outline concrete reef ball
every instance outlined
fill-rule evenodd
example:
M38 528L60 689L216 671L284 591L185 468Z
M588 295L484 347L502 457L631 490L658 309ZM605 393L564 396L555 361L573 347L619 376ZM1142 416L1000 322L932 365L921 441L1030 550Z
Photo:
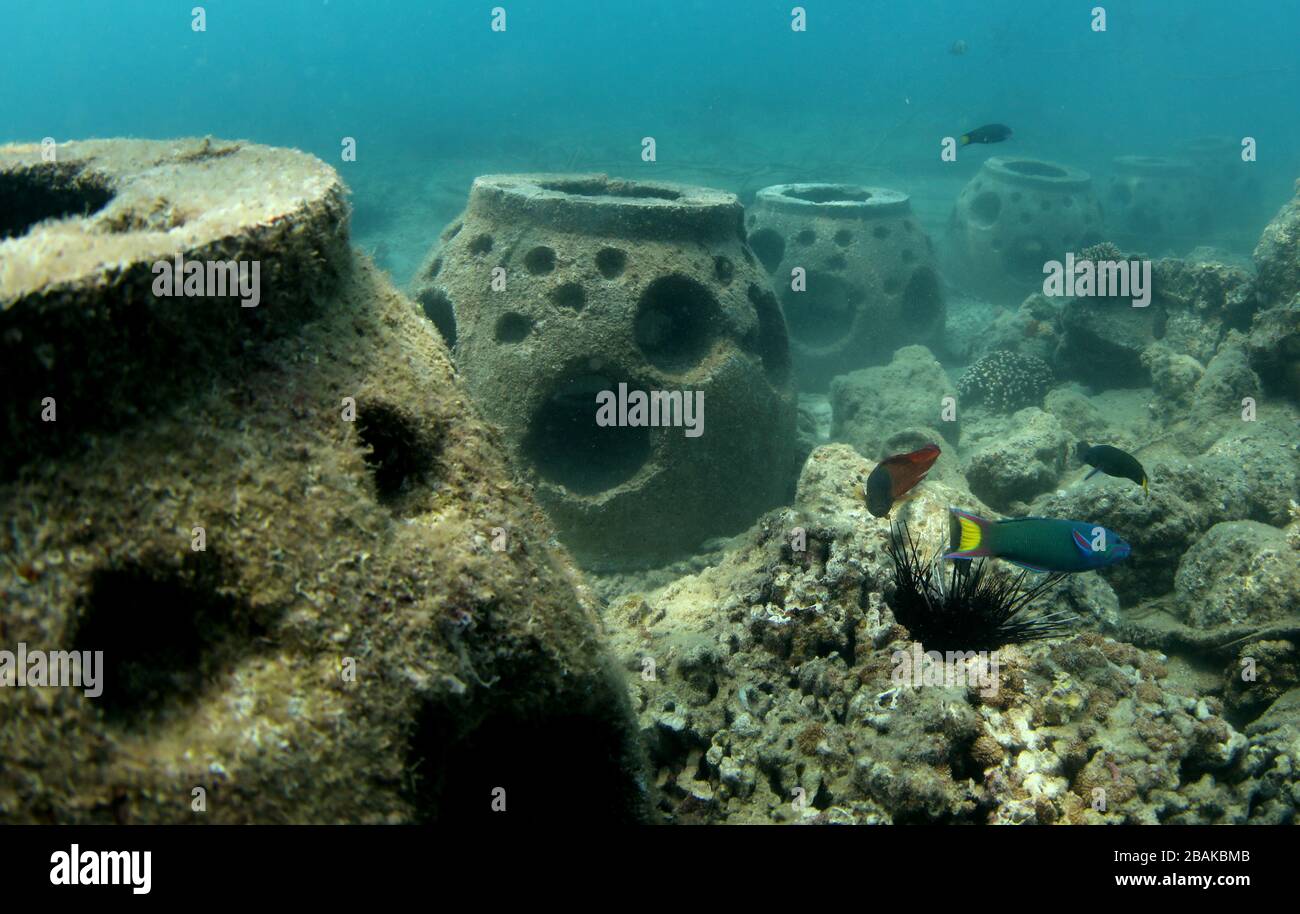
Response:
M787 495L795 474L793 384L785 323L765 273L745 243L742 206L731 193L666 183L624 181L600 175L488 175L474 180L465 212L450 225L415 277L413 294L454 345L458 369L487 416L504 430L507 444L570 548L589 567L631 567L682 555L706 539L740 530ZM690 438L683 427L601 426L596 421L598 391L618 392L622 383L631 391L703 393L704 433Z
M70 142L46 151L34 143L0 148L0 383L5 391L0 439L0 479L36 452L54 453L79 438L172 405L181 391L210 383L210 374L226 363L231 348L283 334L317 311L316 295L330 284L347 248L346 192L334 171L314 157L292 150L209 140L165 142L119 140ZM177 254L185 261L258 262L258 306L244 307L230 295L158 297L152 293L157 262L175 263ZM41 421L47 403L53 403L55 421Z
M597 606L527 491L511 479L507 456L459 383L441 340L416 306L347 243L346 187L332 168L305 153L248 144L179 140L100 140L59 145L54 165L34 146L0 146L3 375L11 393L57 392L57 422L44 421L26 402L10 407L0 488L0 635L5 651L102 653L94 677L100 691L71 687L0 687L0 823L448 823L487 820L492 788L508 785L511 815L538 822L560 816L565 778L573 777L601 798L592 814L623 823L643 817L643 789L626 695L598 636ZM256 309L231 298L154 298L149 266L181 250L188 259L261 257L262 297Z
M1114 237L1147 250L1155 246L1189 247L1199 242L1211 226L1212 214L1205 181L1199 180L1191 162L1163 157L1128 155L1113 159L1112 173L1106 181L1103 196L1108 215L1108 225Z
M1020 294L1041 286L1045 261L1063 259L1066 253L1103 240L1101 209L1093 193L1091 176L1075 167L1027 158L995 157L988 159L959 195L950 220L950 240L958 267L969 283L988 295Z
M913 216L908 195L893 190L842 184L805 183L776 185L761 189L746 221L751 247L773 277L790 333L792 353L800 388L824 387L833 376L887 360L895 348L912 343L934 343L944 325L946 309L931 242ZM802 267L806 286L795 292L792 271Z

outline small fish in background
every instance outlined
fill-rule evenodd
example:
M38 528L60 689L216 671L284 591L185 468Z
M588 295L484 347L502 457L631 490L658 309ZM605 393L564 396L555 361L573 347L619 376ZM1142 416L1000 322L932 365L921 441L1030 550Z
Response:
M1033 571L1067 573L1088 571L1118 563L1131 555L1131 546L1111 530L1090 522L1036 517L1014 518L992 521L956 508L950 508L951 544L945 559L970 559L982 557L997 557Z
M891 456L881 461L868 476L865 491L868 510L874 517L887 517L895 501L905 494L923 480L941 452L937 445L929 444L915 451Z
M962 56L968 51L968 43L964 40L958 39L950 46L949 53L954 56Z
M1012 130L1008 126L1000 124L991 124L979 127L961 136L959 144L963 146L971 144L990 144L1002 142L1012 136Z
M1076 447L1076 454L1082 462L1095 468L1084 478L1088 479L1100 472L1113 477L1129 479L1140 485L1145 492L1149 492L1148 481L1144 468L1133 456L1124 451L1109 445L1089 445L1085 442L1079 442Z

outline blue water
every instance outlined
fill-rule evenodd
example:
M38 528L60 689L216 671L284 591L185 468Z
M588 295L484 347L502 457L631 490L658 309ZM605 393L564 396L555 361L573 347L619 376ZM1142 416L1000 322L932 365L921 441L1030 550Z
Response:
M1300 170L1300 87L1295 50L1300 4L1261 0L1154 0L1107 3L1107 32L1093 32L1089 4L1053 0L807 1L807 32L792 32L789 0L672 0L652 3L599 0L510 0L504 33L490 29L493 3L399 0L217 0L205 4L207 31L191 31L191 3L1 0L0 141L120 136L157 137L204 134L298 147L337 165L356 194L360 241L385 237L402 250L394 272L406 273L453 206L448 200L385 227L395 211L425 199L421 181L454 159L454 188L477 173L526 167L620 169L627 176L696 177L685 165L818 163L821 179L851 179L865 166L888 166L894 174L969 177L980 160L973 156L942 173L939 140L988 121L1011 124L1016 136L1003 150L1090 166L1124 153L1175 155L1190 136L1256 137L1263 206L1250 218L1261 226ZM641 137L656 137L659 159L652 167L639 159ZM344 136L357 139L357 161L341 161ZM969 49L960 57L948 51L960 39Z

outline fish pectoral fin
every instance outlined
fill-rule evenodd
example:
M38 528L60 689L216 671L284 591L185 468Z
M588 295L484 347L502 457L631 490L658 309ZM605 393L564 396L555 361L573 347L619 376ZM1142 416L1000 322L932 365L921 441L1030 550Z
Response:
M1072 531L1072 536L1076 545L1085 555L1090 555L1094 553L1090 543L1082 534L1077 531Z
M1013 564L1024 569L1035 572L1046 573L1050 571L1049 569L1023 562L1011 560L1007 560Z
M1091 470L1084 478L1085 481L1091 478L1102 470L1099 467Z

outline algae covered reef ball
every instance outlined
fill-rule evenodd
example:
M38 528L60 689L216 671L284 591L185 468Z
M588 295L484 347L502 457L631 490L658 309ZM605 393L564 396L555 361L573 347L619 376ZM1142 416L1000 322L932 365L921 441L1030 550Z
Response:
M946 302L934 247L912 207L909 195L896 189L849 184L799 183L774 185L759 190L745 218L749 245L770 275L785 317L800 391L824 390L835 376L874 364L885 363L896 348L913 342L937 345L945 329Z
M630 822L642 815L629 710L597 634L594 602L533 501L516 485L498 440L463 390L433 325L349 244L345 187L336 170L306 153L240 142L98 140L59 145L57 166L44 162L38 146L0 146L0 211L26 221L0 248L0 377L9 393L0 443L0 633L29 652L103 653L100 697L65 688L0 688L0 821L80 823L449 823L486 812L468 800L508 778L519 817L541 819L553 784L572 774L601 794L597 815ZM231 295L178 299L153 297L154 265L174 262L178 246L186 261L261 259L261 300L253 309ZM498 749L505 738L568 740L559 773L542 760L519 769ZM41 421L41 397L54 398L57 422ZM510 531L498 552L485 545L496 528ZM202 815L191 806L196 787L206 792ZM66 209L58 220L34 219L57 205ZM98 207L67 206L76 191Z
M413 292L417 300L443 308L434 315L454 338L456 368L485 414L503 429L506 444L571 551L589 567L633 567L680 558L705 539L736 533L786 497L797 469L794 449L795 391L785 320L766 277L744 240L742 206L731 193L687 185L572 174L483 175L473 181L467 206L417 273ZM611 396L630 405L611 424L598 415L598 403ZM702 403L703 428L685 428L685 406ZM498 289L493 275L509 277Z

